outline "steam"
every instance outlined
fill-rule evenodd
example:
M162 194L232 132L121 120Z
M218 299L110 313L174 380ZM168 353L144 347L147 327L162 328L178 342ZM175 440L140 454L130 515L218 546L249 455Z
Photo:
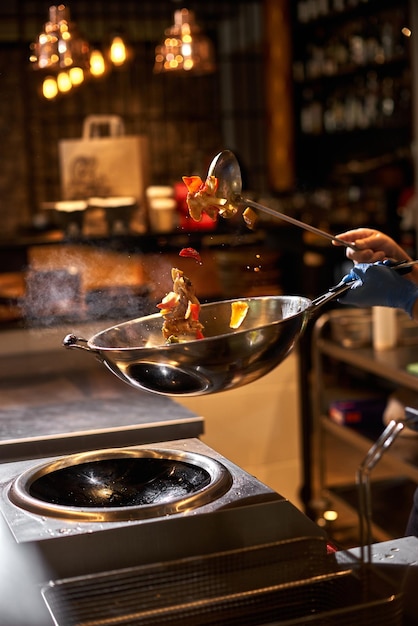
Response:
M26 276L26 295L24 303L24 311L26 319L30 321L34 321L41 318L53 321L58 318L73 314L80 310L82 294L80 275L74 267L69 269L51 270L29 270Z
M139 317L156 311L149 300L150 289L143 285L136 258L130 259L129 255L100 250L95 248L86 248L81 251L79 247L73 246L66 250L62 248L57 251L50 250L47 257L33 259L25 275L26 293L22 303L22 313L28 326L52 327L58 324L87 320L92 321L105 318L110 319Z

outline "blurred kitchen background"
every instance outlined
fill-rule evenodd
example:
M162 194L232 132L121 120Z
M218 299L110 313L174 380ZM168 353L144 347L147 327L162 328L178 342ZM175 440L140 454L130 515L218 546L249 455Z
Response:
M414 39L411 35L414 3L369 0L253 1L192 2L188 7L200 32L212 47L213 57L204 69L157 71L156 50L182 11L180 2L84 2L76 0L51 17L48 2L11 2L0 9L1 116L2 160L0 171L1 271L18 270L25 257L22 238L94 236L121 234L147 234L153 231L147 187L152 195L175 196L175 215L169 219L169 231L188 232L198 228L185 218L182 175L205 175L212 156L224 148L234 150L240 162L246 194L301 219L334 232L356 225L376 225L400 236L409 247L414 247L415 211L410 207L414 175ZM135 178L134 184L97 183L104 172L88 172L89 160L77 160L78 187L70 187L72 142L108 133L101 121L121 119L123 133L142 142L122 159L101 165L117 179L124 173ZM325 271L323 281L316 282L317 266L322 267L321 244L279 223L267 224L277 235L286 260L295 261L290 281L289 268L281 278L284 288L314 295L334 276ZM49 24L68 18L77 58L56 63L48 57L47 44L39 44ZM114 37L120 37L126 47L126 60L111 62L107 56ZM209 229L242 234L241 223L206 224ZM84 70L83 82L67 77L71 62ZM102 55L104 75L94 76L98 67L91 62L92 53ZM300 246L307 245L305 257L300 256ZM342 257L329 253L332 263ZM169 209L158 212L160 221ZM78 52L79 40L86 50Z
M223 149L231 149L240 161L245 195L334 234L351 227L367 225L389 232L415 255L418 205L415 196L417 115L418 5L412 0L191 0L183 3L173 0L74 0L56 7L39 0L10 0L0 5L0 333L0 369L6 386L10 378L75 366L60 345L63 329L70 331L86 322L102 325L155 311L155 305L170 288L170 267L179 265L192 279L201 302L220 298L284 293L315 297L338 281L345 269L344 252L321 239L278 220L261 216L252 231L240 219L194 222L187 215L182 175L205 175L212 158ZM240 391L184 403L205 416L207 443L296 502L310 502L310 402L309 387L311 336L308 332L298 352L264 380ZM164 60L163 40L175 36L174 26L194 22L202 39L203 63L181 68L176 53ZM67 55L57 63L49 38L57 23L65 24ZM200 252L203 264L177 257L181 248L191 246ZM109 61L109 49L116 36L123 43L122 56ZM43 362L25 370L29 353ZM225 402L234 414L225 420ZM41 360L46 338L48 359Z

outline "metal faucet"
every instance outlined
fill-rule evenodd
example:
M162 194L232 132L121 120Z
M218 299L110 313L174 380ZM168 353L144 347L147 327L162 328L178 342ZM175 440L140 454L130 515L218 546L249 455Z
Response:
M407 426L418 433L418 409L407 407L405 410L405 417L397 420L391 420L383 432L369 450L359 467L356 474L356 479L359 491L359 507L360 527L361 553L362 561L364 561L366 546L367 548L367 560L371 563L371 551L372 535L371 531L372 521L371 488L370 490L370 474L385 452L392 444L400 432Z

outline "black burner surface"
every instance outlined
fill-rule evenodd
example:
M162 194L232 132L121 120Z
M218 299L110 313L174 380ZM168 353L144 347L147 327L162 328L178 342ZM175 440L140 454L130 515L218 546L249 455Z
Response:
M83 463L62 468L41 476L32 483L29 490L30 496L49 503L66 506L91 507L116 507L137 506L170 502L187 496L207 486L211 479L210 474L203 468L177 460L156 458L116 458Z

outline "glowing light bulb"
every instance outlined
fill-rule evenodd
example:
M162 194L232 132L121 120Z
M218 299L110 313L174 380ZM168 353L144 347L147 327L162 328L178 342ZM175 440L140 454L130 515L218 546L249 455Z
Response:
M42 86L42 90L43 96L47 99L53 99L57 96L58 92L58 87L57 82L55 78L51 76L47 76L44 80Z
M67 72L60 72L57 77L57 83L58 89L59 91L64 93L70 91L72 87L72 84L69 76Z
M104 58L102 54L99 50L92 50L90 57L90 71L93 76L100 76L104 74L105 70L105 62Z
M328 510L324 512L323 516L326 521L336 521L338 518L338 514L336 511L332 510Z
M84 79L84 73L81 67L72 67L71 69L70 67L68 74L72 85L77 86L83 83Z
M113 38L110 49L110 59L113 64L117 66L121 65L125 62L127 58L127 54L126 47L122 38L118 36Z

